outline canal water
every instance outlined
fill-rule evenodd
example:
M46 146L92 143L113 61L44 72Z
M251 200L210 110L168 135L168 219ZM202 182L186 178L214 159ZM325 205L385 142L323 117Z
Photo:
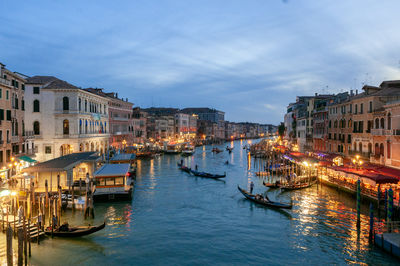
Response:
M227 265L237 264L272 265L305 264L317 265L324 264L398 264L397 260L368 244L368 217L362 214L362 229L358 233L356 229L355 199L346 194L324 186L317 186L293 192L283 192L275 189L269 190L262 185L262 178L256 177L252 172L247 170L247 153L242 147L250 143L247 141L237 141L217 146L224 151L216 155L211 152L212 146L198 147L194 156L183 159L185 164L194 168L197 163L199 170L222 174L226 171L227 177L222 181L195 177L180 171L175 164L183 158L178 155L166 155L153 159L138 161L137 178L132 202L95 204L95 221L84 221L81 212L68 212L64 219L73 224L89 223L100 224L105 218L107 225L104 230L83 238L70 240L51 238L44 239L39 246L33 244L31 264L36 265L50 264L55 265L128 265L204 265L208 264ZM287 203L293 198L294 209L286 211L275 210L258 206L245 199L237 189L237 184L246 188L251 180L255 183L255 192L260 193L268 192L269 198ZM235 148L230 155L225 148L226 144ZM363 206L364 214L368 213L368 206ZM228 160L230 165L224 164Z

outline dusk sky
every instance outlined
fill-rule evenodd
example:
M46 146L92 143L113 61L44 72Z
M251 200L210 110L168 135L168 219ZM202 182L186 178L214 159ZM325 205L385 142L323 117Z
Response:
M99 87L118 92L120 97L128 97L136 106L145 107L155 106L172 107L212 107L226 112L226 121L244 121L276 124L282 121L288 103L295 101L296 95L310 95L316 93L335 93L352 89L360 89L364 83L378 86L382 80L400 79L400 41L398 13L400 9L400 1L336 1L312 0L208 1L204 0L158 1L14 1L2 0L0 4L0 60L8 69L30 75L52 75L80 87Z

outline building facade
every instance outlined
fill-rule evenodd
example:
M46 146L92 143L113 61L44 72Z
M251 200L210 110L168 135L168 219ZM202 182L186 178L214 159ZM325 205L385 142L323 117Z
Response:
M32 150L31 142L25 131L25 123L24 119L25 105L25 79L23 75L9 70L4 65L0 63L0 177L5 178L11 173L8 171L13 169L13 163L15 156L22 154L30 154Z
M89 88L85 90L103 97L108 100L108 110L110 134L110 138L109 142L111 146L115 149L122 149L127 146L132 146L134 142L133 124L133 120L132 111L133 103L129 102L128 99L118 98L118 93L113 92L109 93L104 92L103 89L95 88Z
M109 142L109 130L108 99L104 97L91 93L52 76L35 76L27 79L25 94L25 126L28 131L32 131L34 136L35 146L36 160L41 161L45 161L75 152L96 151L103 153L108 152Z

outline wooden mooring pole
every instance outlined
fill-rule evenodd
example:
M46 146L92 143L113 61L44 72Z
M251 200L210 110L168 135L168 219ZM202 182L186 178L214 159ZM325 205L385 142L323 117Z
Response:
M8 226L6 232L6 242L7 248L6 246L7 252L7 264L8 266L12 266L13 264L12 246L13 232L11 227L8 223Z

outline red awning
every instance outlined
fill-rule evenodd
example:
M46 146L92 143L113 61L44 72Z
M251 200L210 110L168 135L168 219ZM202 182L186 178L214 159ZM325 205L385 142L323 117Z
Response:
M399 179L395 177L391 176L385 175L374 170L368 169L357 169L349 167L339 166L333 166L329 168L331 168L335 170L340 171L351 174L370 179L374 181L378 184L393 183L398 183Z

